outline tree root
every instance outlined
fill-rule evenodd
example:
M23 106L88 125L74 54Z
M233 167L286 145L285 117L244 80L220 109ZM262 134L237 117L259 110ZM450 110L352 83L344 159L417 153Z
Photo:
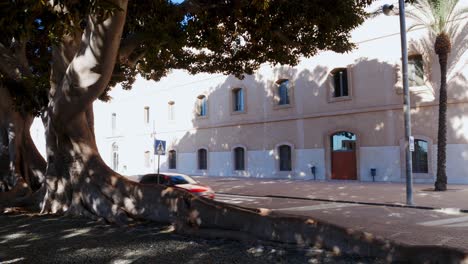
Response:
M42 200L43 202L45 192L46 190L45 186L43 186L34 192L31 189L28 184L21 179L15 186L13 189L7 192L0 192L0 208L17 207L21 207L28 210L35 211L40 211L40 204Z

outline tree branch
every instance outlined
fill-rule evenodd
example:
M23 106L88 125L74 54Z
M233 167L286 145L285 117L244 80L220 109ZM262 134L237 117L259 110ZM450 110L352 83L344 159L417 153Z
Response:
M99 97L106 88L110 80L117 56L122 33L125 21L128 0L112 0L112 4L119 6L121 10L116 10L104 20L102 16L91 14L88 19L88 23L82 38L80 48L67 69L54 98L53 109L53 116L65 122L88 107L95 100Z
M11 50L4 46L3 43L0 43L0 72L7 76L8 78L16 80L20 78L20 73L17 67L17 60L15 56L16 55L11 52Z

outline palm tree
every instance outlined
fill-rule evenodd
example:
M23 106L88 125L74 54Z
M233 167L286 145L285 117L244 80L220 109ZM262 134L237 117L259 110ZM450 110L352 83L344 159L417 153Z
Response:
M439 103L438 135L437 142L438 147L437 152L437 173L435 187L435 191L445 191L447 187L446 162L447 126L447 71L448 55L451 51L452 41L454 39L459 27L463 22L464 15L468 13L468 8L461 9L457 10L456 7L460 0L416 0L413 4L414 9L407 11L407 17L413 19L415 23L407 29L409 31L416 27L426 27L429 31L430 39L435 39L434 45L435 53L438 55L441 75Z

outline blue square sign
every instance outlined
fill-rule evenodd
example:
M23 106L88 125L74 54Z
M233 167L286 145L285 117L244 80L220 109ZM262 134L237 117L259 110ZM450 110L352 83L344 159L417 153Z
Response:
M154 154L157 155L158 155L158 150L161 150L160 155L165 155L166 149L166 141L162 140L159 140L155 139L154 144Z

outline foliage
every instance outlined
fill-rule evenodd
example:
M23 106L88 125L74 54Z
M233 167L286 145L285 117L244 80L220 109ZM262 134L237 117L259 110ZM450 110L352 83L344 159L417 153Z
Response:
M448 34L450 38L453 38L462 23L459 23L461 19L465 18L468 13L468 8L458 9L456 8L460 0L418 0L413 3L414 9L407 12L407 17L413 20L414 22L411 27L408 28L408 31L416 27L425 27L429 29L431 35L436 36L442 33Z
M309 57L322 50L330 50L341 53L350 51L355 45L349 41L350 31L362 23L367 15L364 9L372 0L319 0L311 1L289 0L230 0L226 1L210 0L187 0L179 4L166 0L141 0L129 2L126 23L121 44L121 53L108 89L117 83L122 83L124 88L130 89L137 74L156 81L168 74L173 69L184 69L194 74L202 72L232 74L240 77L244 74L251 74L264 63L296 65L302 56ZM30 32L40 31L36 21L41 21L42 33L47 32L47 42L40 42L43 51L60 41L63 36L75 30L82 30L86 25L87 16L91 13L105 13L118 12L117 8L104 1L81 1L65 0L45 1L11 0L2 2L0 26L7 32L1 40L4 44L22 33L30 42L39 36ZM41 53L42 63L50 63L50 58L45 55ZM106 93L101 96L102 101L109 99ZM49 77L41 68L41 77ZM38 88L41 92L45 88L41 84Z
M459 33L459 27L466 23L461 21L468 12L468 8L460 9L455 9L460 0L419 0L414 3L415 9L408 12L408 17L412 18L415 22L409 30L419 26L423 26L429 30L430 39L434 39L434 52L438 55L441 75L439 94L439 108L437 146L437 172L435 186L435 191L444 191L447 189L446 158L447 132L447 73L448 55L451 51L452 41L456 39L456 34Z

